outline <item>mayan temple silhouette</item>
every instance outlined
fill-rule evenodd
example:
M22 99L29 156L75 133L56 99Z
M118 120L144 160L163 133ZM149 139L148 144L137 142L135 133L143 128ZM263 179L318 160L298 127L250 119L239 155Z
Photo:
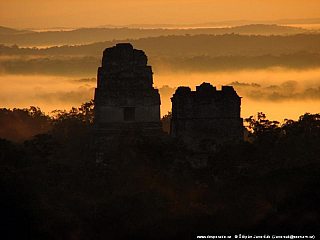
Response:
M141 50L137 50L129 43L120 43L113 47L105 49L102 60L102 66L98 68L97 81L97 87L95 91L95 106L94 141L96 146L101 149L114 145L121 139L132 136L160 137L164 135L161 124L160 115L160 96L158 90L153 87L153 74L151 66L147 65L147 55ZM238 142L243 140L243 127L240 111L241 99L231 86L223 86L221 91L217 91L215 87L207 83L202 83L194 92L188 87L179 87L171 99L172 101L171 140L180 142L187 148L196 151L215 151L218 145L228 142Z
M210 151L215 151L219 145L226 143L235 143L243 140L243 120L240 116L241 99L236 92L231 86L222 86L222 90L218 91L215 87L208 83L202 83L201 85L196 87L196 91L191 91L190 87L179 87L171 99L172 101L172 115L170 135L172 140L181 141L186 147L195 151L201 151L205 152Z

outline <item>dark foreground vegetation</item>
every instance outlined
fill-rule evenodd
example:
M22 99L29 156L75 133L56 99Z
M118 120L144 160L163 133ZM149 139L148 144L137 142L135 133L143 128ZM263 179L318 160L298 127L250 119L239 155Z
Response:
M200 168L195 166L194 161L200 156L186 150L177 144L159 140L146 139L140 136L128 136L111 154L107 166L95 165L94 154L90 148L91 140L90 132L93 119L93 105L92 101L68 112L58 111L51 117L46 116L37 108L14 110L0 109L0 137L8 139L0 139L0 188L2 239L135 239L148 238L165 239L171 238L190 239L192 232L224 233L301 234L313 235L319 231L320 195L320 114L306 114L300 117L298 121L287 120L282 123L267 120L264 114L259 114L246 120L248 136L246 142L236 145L222 147L217 153L209 155L207 163ZM22 130L30 129L31 134L17 137ZM168 124L169 113L164 121Z

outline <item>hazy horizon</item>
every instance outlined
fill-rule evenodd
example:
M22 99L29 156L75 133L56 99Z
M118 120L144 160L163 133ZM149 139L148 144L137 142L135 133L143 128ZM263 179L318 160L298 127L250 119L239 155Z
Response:
M10 24L6 25L1 22L0 27L4 27L19 30L27 30L41 33L42 32L68 31L72 31L80 29L101 28L112 28L152 29L179 29L184 30L193 29L214 28L212 29L239 27L249 25L253 25L260 24L293 27L309 30L320 29L320 14L313 18L302 18L270 19L265 20L255 19L244 19L213 21L190 23L181 22L181 23L172 22L168 23L164 22L154 23L153 22L147 23L140 23L138 22L122 24L116 24L118 23L110 24L91 25L85 26L81 25L77 26L69 25L71 26L49 25L51 26L25 26L23 27Z
M65 1L59 0L50 0L44 1L34 0L30 1L22 0L14 0L9 2L1 0L0 21L0 25L16 28L39 28L62 27L74 28L85 27L95 27L103 25L157 24L195 24L213 22L246 20L251 21L271 21L285 19L289 19L320 18L319 10L320 4L318 0L310 0L306 1L298 0L291 1L287 0L276 1L256 0L245 0L240 2L235 0L229 0L225 1L219 0L208 1L180 0L151 1L141 0L130 1L126 0L115 1L111 0L108 1L96 0L90 2L70 0Z
M135 48L145 51L153 68L155 86L159 89L162 99L162 115L166 114L171 105L170 98L176 87L181 85L194 87L205 81L217 86L232 84L243 99L242 108L242 117L246 118L261 111L266 113L269 118L282 121L285 117L296 119L306 112L319 112L320 98L319 30L313 31L306 31L296 28L265 26L250 26L251 22L302 27L306 29L320 28L320 2L316 0L280 0L245 0L240 2L235 0L215 0L211 1L177 0L154 1L138 0L103 1L49 0L15 0L8 2L0 0L0 26L18 29L38 29L61 28L56 30L110 26L129 26L134 27L171 26L212 27L225 24L241 26L228 31L196 30L130 30L126 29L108 30L83 29L68 32L32 33L3 29L4 34L0 34L0 80L3 86L0 91L0 107L13 108L24 108L32 105L39 106L46 112L56 109L69 109L91 99L96 85L95 77L104 48L112 46L119 42L131 42ZM41 46L62 46L40 50L35 48ZM35 47L31 49L20 48L16 45Z

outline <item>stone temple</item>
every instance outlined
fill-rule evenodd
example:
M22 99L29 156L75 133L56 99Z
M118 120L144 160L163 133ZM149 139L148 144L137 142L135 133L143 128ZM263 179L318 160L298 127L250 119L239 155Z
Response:
M104 50L102 61L102 66L98 68L97 81L97 87L95 91L95 115L93 135L93 146L96 150L97 156L96 161L101 163L101 159L107 159L108 151L123 144L123 140L131 142L133 136L135 140L137 136L156 137L164 138L160 116L160 96L158 90L153 87L153 74L151 66L147 65L147 57L143 51L134 49L130 43L122 43ZM203 83L193 91L188 87L179 87L171 99L172 103L172 114L170 136L171 140L181 143L186 147L196 152L205 152L215 151L222 144L243 141L243 123L240 113L241 99L231 86L224 86L219 91L208 83Z
M190 87L179 87L171 99L172 103L172 115L170 135L172 140L180 142L190 149L200 152L214 151L221 145L229 142L232 143L243 141L243 121L240 115L241 98L237 94L232 86L222 86L222 90L220 91L208 83L204 83L196 87L196 91L191 91Z
M153 88L153 74L151 66L147 66L147 57L143 51L134 49L132 45L128 43L121 43L113 47L105 49L102 60L102 66L98 68L97 81L97 87L95 90L95 96L94 100L95 104L95 136L99 136L104 138L103 140L109 139L115 136L131 133L137 133L149 136L156 135L162 131L160 116L160 96L157 89Z

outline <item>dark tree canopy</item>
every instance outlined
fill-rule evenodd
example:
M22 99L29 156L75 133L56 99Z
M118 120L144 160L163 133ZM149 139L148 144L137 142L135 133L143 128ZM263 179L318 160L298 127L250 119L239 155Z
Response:
M129 239L177 238L189 239L192 232L205 232L226 233L239 231L244 233L315 234L319 227L318 223L320 195L320 115L307 113L301 116L298 121L286 120L281 124L276 121L268 120L263 112L246 119L249 141L221 147L216 153L207 155L207 167L195 168L192 163L204 157L185 149L181 146L173 143L140 137L126 139L108 154L108 166L96 165L93 154L90 149L90 134L94 116L93 102L91 101L69 111L56 110L50 117L43 114L39 108L0 110L0 122L10 127L19 143L0 138L0 153L1 221L5 230L1 234L9 239ZM164 129L169 129L170 112L162 119ZM28 129L29 135L23 135L27 140L22 140L19 129Z

